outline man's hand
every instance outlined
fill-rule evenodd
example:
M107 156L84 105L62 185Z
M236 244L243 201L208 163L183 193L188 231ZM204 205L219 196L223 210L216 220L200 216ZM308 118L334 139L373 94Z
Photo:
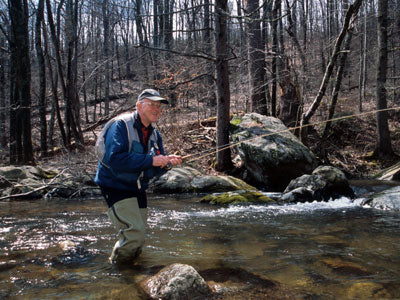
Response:
M169 162L172 166L175 166L181 164L182 164L182 157L178 155L170 155L166 156L160 155L156 155L158 156L153 156L153 166L162 168L166 167Z
M159 167L163 168L167 165L170 160L167 156L161 155L156 155L158 156L153 156L153 166L155 167Z
M182 164L182 157L178 155L168 155L169 161L172 165L173 166L179 165Z

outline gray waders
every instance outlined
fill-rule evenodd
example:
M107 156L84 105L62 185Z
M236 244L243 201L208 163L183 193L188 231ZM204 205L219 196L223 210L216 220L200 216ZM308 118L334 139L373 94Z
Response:
M137 198L134 197L121 200L117 202L111 207L108 210L108 216L118 232L119 240L116 242L109 259L111 263L119 263L132 262L141 252L145 239L145 232L147 224L147 208L139 208Z

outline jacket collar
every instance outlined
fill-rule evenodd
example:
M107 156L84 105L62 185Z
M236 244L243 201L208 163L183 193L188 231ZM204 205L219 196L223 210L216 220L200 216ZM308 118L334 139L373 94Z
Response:
M141 136L142 133L142 128L145 127L142 123L139 115L137 111L135 111L134 114L134 125L133 123L134 129L135 127ZM149 134L150 137L152 133L154 129L154 128L151 124L147 127Z

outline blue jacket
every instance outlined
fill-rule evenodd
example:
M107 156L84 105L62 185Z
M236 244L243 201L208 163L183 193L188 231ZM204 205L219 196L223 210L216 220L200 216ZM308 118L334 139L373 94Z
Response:
M143 194L147 188L150 180L155 177L165 174L167 170L152 166L152 156L160 154L165 155L160 133L150 125L148 129L148 137L155 133L157 137L157 142L155 143L149 139L148 141L149 147L145 147L143 141L142 124L137 111L134 115L134 128L140 141L133 141L130 148L129 143L128 134L125 121L121 120L115 121L108 129L105 134L105 148L106 152L102 162L99 162L95 179L95 183L101 187L106 189L119 190L123 192L129 192L133 195ZM138 186L138 179L141 181Z

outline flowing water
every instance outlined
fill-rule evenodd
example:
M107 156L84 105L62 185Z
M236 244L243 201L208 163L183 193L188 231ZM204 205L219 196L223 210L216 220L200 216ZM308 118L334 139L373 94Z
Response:
M221 268L238 269L278 282L299 299L337 299L400 298L400 214L361 207L345 198L329 202L267 206L259 205L237 206L223 208L198 203L198 199L188 196L163 198L151 197L149 201L149 221L147 241L143 253L131 268L119 269L108 264L107 259L115 241L115 233L107 217L105 203L100 199L73 201L62 200L16 201L0 203L0 299L141 299L136 283L167 265L174 263L186 263L201 271Z

